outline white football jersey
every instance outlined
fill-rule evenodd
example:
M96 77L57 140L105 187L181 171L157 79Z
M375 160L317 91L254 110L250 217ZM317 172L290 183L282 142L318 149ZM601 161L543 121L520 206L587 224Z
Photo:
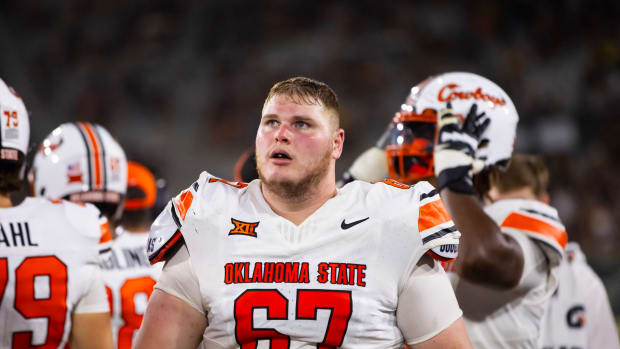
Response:
M109 310L98 262L101 244L111 239L106 222L102 227L99 212L92 204L80 205L64 201L52 201L41 198L26 198L21 204L15 207L0 209L0 334L0 348L23 348L35 346L62 348L70 336L72 313L101 313Z
M514 238L519 244L523 252L524 260L523 272L518 285L510 290L499 290L475 284L462 279L454 272L454 263L444 263L444 267L447 271L464 314L465 324L474 348L536 348L546 300L552 295L558 284L559 265L567 238L564 227L560 221L555 209L539 201L527 200L501 200L485 208L485 212L499 225L503 232Z
M153 224L147 251L152 262L165 259L167 250L183 237L188 248L192 269L199 282L203 305L209 322L203 337L203 345L208 348L254 348L261 346L275 348L402 348L404 341L396 321L396 310L403 287L419 259L433 247L458 244L458 234L434 188L424 181L412 187L392 181L373 184L357 181L348 184L302 223L297 226L273 212L263 198L258 180L245 184L232 183L213 177L203 172L198 181L174 199ZM451 309L436 308L436 312L455 312ZM433 321L422 317L419 321Z
M136 233L127 231L119 226L116 230L116 237L112 243L111 250L106 259L101 262L101 267L109 298L112 317L113 332L114 340L118 348L125 349L131 348L136 331L140 327L147 302L161 271L162 264L150 266L146 253L146 242L148 238L148 233Z
M577 349L596 348L619 349L620 345L618 337L618 332L611 308L604 285L600 279L586 262L585 256L580 249L578 243L570 242L566 245L566 253L560 267L560 284L557 290L548 301L542 325L540 348L547 349L559 349L566 348Z

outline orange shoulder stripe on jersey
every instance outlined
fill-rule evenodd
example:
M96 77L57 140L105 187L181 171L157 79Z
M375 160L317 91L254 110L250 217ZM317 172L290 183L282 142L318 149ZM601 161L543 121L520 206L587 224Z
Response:
M419 208L418 228L419 232L421 232L428 229L451 220L451 218L448 213L442 201L440 199L428 203L424 205Z
M230 182L230 181L218 178L210 178L209 181L209 183L213 183L218 182L223 183L236 188L238 189L242 189L248 186L248 184L239 182Z
M389 185L393 187L401 189L406 189L404 190L411 188L411 186L404 184L392 179L383 179L385 180L376 181L371 183L371 184L382 183Z
M178 229L176 232L170 240L162 247L157 255L152 259L150 261L151 264L154 264L164 260L165 253L172 247L181 239L182 235Z
M106 220L106 222L100 225L101 236L99 242L100 244L108 242L112 240L112 237L111 232L109 228L109 224Z
M186 216L187 211L191 205L193 200L193 195L189 189L183 191L175 201L176 207L182 220L184 220Z
M564 248L568 239L566 232L544 221L528 216L513 212L502 222L501 227L511 228L533 232L539 234L544 235L556 241Z
M103 189L102 180L103 175L102 172L102 158L100 153L101 149L98 141L95 136L95 132L88 123L80 122L79 124L84 130L88 137L89 143L92 148L92 162L94 163L95 173L95 182L94 189Z

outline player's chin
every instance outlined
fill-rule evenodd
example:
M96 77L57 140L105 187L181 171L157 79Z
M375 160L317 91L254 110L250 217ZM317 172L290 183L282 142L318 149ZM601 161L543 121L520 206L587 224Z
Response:
M270 166L262 171L263 179L264 181L272 183L294 183L299 179L299 175L297 173L293 168L287 167L273 166L275 167Z

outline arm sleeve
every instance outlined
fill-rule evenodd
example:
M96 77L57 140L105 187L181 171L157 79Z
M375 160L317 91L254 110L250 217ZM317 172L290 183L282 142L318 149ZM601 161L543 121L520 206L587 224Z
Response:
M408 345L412 345L430 339L448 327L455 321L463 315L450 283L439 263L434 260L429 256L424 255L413 269L399 297L397 308L397 323Z
M206 312L202 304L199 282L192 269L187 247L184 243L176 252L164 265L158 281L154 287L174 296L184 301L197 310L206 315Z
M82 296L76 305L74 312L75 314L94 313L102 313L110 311L108 299L101 271L97 265L88 265L84 267L86 269L84 275L90 275L90 278L86 287L86 291Z

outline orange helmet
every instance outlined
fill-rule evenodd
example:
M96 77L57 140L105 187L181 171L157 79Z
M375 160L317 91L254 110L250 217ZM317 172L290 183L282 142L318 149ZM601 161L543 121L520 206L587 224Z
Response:
M125 204L125 210L137 210L151 208L156 202L157 191L155 179L152 173L147 168L140 164L129 160L128 165L127 192Z
M433 162L433 150L436 134L437 110L429 108L417 111L414 105L415 99L419 91L432 79L428 78L412 88L405 102L401 106L401 110L396 113L392 121L391 136L386 147L386 155L389 177L404 183L410 183L434 175Z

